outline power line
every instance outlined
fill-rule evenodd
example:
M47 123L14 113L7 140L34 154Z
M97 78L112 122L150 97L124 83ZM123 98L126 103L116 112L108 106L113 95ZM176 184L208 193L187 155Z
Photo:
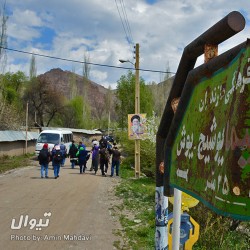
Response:
M116 5L119 16L123 27L123 29L125 33L125 35L128 41L129 41L129 36L125 27L125 24L123 20L118 6L117 1L118 0L115 0Z
M127 42L128 42L132 52L133 54L133 50L132 41L133 41L131 31L127 17L125 8L124 3L120 0L121 9L123 14L123 18L122 16L117 3L117 0L115 0L116 5L119 16L121 21Z
M121 69L135 70L135 68L128 67L116 66L104 64L94 63L81 61L69 59L58 57L41 54L30 52L14 49L1 46L0 47L1 48L7 50L16 52L26 54L38 56L47 58L52 59L60 60L65 61L77 63L87 64L96 66L105 67ZM155 70L147 69L139 69L137 70L148 72L162 73L166 73L175 74L174 72L164 71Z
M123 0L120 0L121 4L121 5L123 12L124 17L128 32L128 33L130 37L130 42L133 43L133 39L131 30L127 15L125 5Z

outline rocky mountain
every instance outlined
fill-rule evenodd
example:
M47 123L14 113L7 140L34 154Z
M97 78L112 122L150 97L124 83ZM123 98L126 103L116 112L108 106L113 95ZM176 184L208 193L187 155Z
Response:
M59 68L55 68L39 76L45 77L46 81L55 86L59 87L62 92L67 99L72 99L76 95L83 96L85 101L87 101L91 108L92 113L94 117L101 118L100 116L102 116L104 111L103 107L106 107L108 95L111 95L111 103L114 103L115 99L115 91L110 90L94 82L89 80L84 77L69 71L64 71ZM113 104L110 111L112 116L114 113L114 106Z
M84 97L84 100L88 102L88 103L91 108L92 116L101 119L105 115L107 116L108 112L110 112L111 120L116 120L115 107L114 103L116 103L115 90L110 90L94 82L72 72L68 71L64 71L60 68L56 68L49 71L39 76L45 77L46 81L55 86L60 86L60 88L67 99L72 99L76 94ZM157 115L161 115L164 109L173 81L173 77L170 78L158 84L149 85L153 95L154 101L154 109ZM111 105L108 104L111 103Z

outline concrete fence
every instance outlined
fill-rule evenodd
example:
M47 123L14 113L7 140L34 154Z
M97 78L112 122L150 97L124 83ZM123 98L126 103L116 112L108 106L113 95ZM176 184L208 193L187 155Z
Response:
M13 142L0 142L0 157L5 156L17 156L22 155L26 153L26 149L25 141L15 141ZM28 141L27 144L27 153L34 153L35 151L35 141Z

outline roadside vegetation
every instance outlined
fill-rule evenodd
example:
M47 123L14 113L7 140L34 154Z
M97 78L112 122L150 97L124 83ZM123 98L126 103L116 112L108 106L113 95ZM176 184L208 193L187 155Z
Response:
M127 132L119 133L119 137L124 157L121 167L121 180L120 184L116 189L116 195L124 201L115 209L120 216L120 222L123 229L115 233L123 237L123 247L116 241L115 246L119 249L131 249L135 250L154 249L155 217L154 207L155 203L155 146L153 140L149 140L141 141L141 179L135 179L134 167L134 141L127 140ZM191 208L188 212L191 216L200 226L200 233L198 241L194 244L193 249L196 250L248 250L250 245L250 222L242 222L225 217L216 214L199 202L198 206ZM169 202L169 213L173 212L173 206Z
M25 154L27 155L15 156L7 156L7 155L0 157L0 173L3 173L13 169L18 168L21 166L28 166L31 159L31 158L35 156L32 154Z
M116 189L116 194L119 198L123 200L123 203L115 208L114 209L119 216L120 222L123 229L115 233L123 238L123 246L120 246L120 242L116 242L115 245L118 249L131 249L135 250L140 249L154 249L154 233L155 223L154 200L154 195L155 185L154 181L150 178L143 176L139 179L134 179L134 169L127 165L127 166L122 165L121 172L122 179L120 185Z

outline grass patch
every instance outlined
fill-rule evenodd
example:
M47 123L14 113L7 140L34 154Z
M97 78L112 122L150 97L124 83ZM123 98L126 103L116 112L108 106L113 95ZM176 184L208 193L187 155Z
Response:
M15 156L4 156L0 157L0 163L1 161L0 168L0 173L3 173L10 170L25 166L28 166L30 160L33 155L34 154L25 154L27 155Z
M134 177L134 170L129 167L123 166L120 173L121 177L121 181L120 185L116 189L116 195L124 201L118 208L121 213L120 216L120 222L123 229L120 235L122 234L124 245L117 249L126 249L141 250L154 249L155 218L154 206L155 188L155 183L152 178L142 177L136 180Z

